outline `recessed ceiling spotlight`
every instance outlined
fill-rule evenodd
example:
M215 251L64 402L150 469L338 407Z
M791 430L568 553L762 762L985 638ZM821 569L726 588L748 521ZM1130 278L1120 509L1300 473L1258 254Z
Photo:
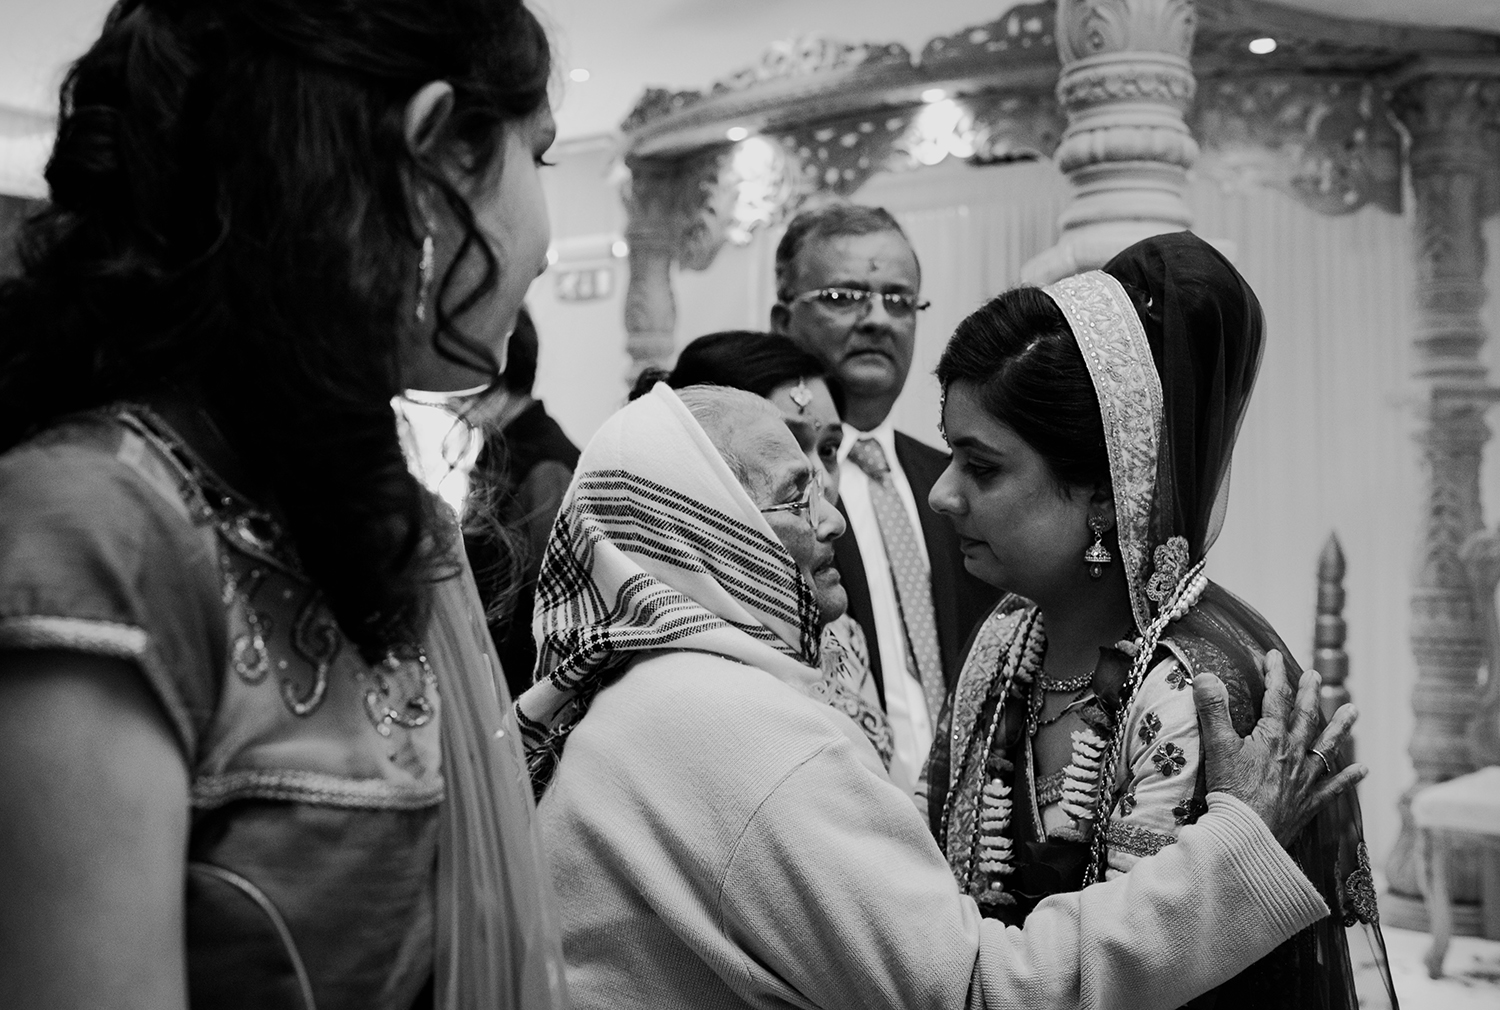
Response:
M748 138L751 132L746 128L741 126L730 127L726 132L726 136L729 141L737 143Z
M1278 44L1274 38L1268 37L1262 37L1249 41L1248 48L1252 54L1261 55L1269 54L1277 50Z
M586 82L592 77L589 70L581 68L575 68L569 72L570 79L574 82L581 83Z
M611 254L616 258L625 258L629 252L629 245L622 239L616 239L611 246Z
M936 103L944 100L947 96L947 92L941 88L931 88L923 91L920 96L922 101L929 104Z

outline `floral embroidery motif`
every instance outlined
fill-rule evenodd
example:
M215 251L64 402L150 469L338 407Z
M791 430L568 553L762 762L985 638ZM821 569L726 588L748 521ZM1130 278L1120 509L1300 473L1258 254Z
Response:
M1119 808L1123 816L1129 816L1133 811L1137 804L1136 793L1136 783L1133 779L1119 799Z
M1185 689L1191 685L1191 679L1185 667L1178 663L1167 675L1167 683L1175 690L1181 690Z
M1351 927L1358 923L1375 924L1379 922L1378 904L1366 845L1362 840L1357 847L1357 866L1344 880L1340 896L1343 909L1342 921L1346 927Z
M1179 773L1186 764L1186 756L1181 747L1169 741L1153 754L1152 759L1159 773L1164 777L1172 777Z
M1160 606L1169 598L1180 582L1189 565L1189 547L1185 537L1176 536L1169 539L1166 544L1158 546L1155 552L1153 574L1149 580L1146 591L1147 597Z
M1148 745L1154 742L1161 729L1161 720L1154 712L1148 711L1144 716L1138 731L1138 737L1143 744Z
M1185 825L1193 821L1208 809L1205 802L1197 800L1194 796L1190 795L1183 798L1172 810L1175 822L1179 825Z

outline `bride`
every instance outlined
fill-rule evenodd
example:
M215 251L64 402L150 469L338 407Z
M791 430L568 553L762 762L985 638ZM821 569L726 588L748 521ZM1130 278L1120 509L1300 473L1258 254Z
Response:
M977 632L944 710L925 776L929 824L962 889L990 916L1018 926L1042 898L1120 875L1166 846L1205 809L1205 784L1191 678L1207 670L1225 681L1236 730L1246 736L1255 724L1268 666L1292 665L1283 642L1254 609L1204 577L1204 561L1223 521L1231 454L1262 354L1263 318L1254 293L1225 258L1190 232L1143 240L1098 270L1043 288L1017 288L994 299L960 323L938 366L945 435L954 457L931 493L930 505L956 523L969 572L1009 592ZM1288 847L1336 914L1288 941L1236 980L1203 998L1205 1006L1356 1007L1345 925L1363 924L1385 971L1369 865L1352 796L1323 814ZM1319 753L1311 764L1330 778L1343 766L1338 753Z

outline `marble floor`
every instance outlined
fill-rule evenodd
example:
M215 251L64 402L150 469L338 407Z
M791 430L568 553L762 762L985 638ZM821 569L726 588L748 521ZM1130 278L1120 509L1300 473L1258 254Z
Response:
M1500 942L1469 937L1454 937L1445 959L1443 976L1435 980L1428 977L1423 959L1432 941L1428 933L1388 928L1384 930L1395 989L1403 1010L1500 1010ZM1358 982L1361 993L1366 991L1366 972L1361 972ZM1362 994L1361 1005L1367 1005Z

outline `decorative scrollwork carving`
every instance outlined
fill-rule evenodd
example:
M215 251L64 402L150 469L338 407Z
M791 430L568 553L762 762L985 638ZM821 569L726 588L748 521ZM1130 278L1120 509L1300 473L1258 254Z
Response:
M1052 63L1056 61L1054 33L1056 21L1056 5L1052 2L1017 5L995 21L934 38L927 43L921 54L920 66L931 78L943 78L955 69L999 59L1010 61L1029 59Z
M1053 156L1067 123L1061 108L1050 95L1000 94L978 96L970 102L973 112L974 134L972 164L987 164Z
M653 121L678 112L702 100L705 96L703 92L692 90L675 90L659 88L647 88L621 123L621 130L627 134Z
M1059 52L1065 64L1103 53L1139 52L1162 52L1185 58L1191 53L1196 25L1196 14L1192 0L1066 0L1061 6L1058 33Z
M1202 146L1213 153L1200 168L1221 182L1235 186L1260 185L1282 190L1322 214L1344 214L1372 203L1392 213L1400 213L1402 201L1401 142L1380 89L1368 81L1299 77L1217 79L1201 83L1191 125Z
M1059 83L1059 96L1066 107L1075 108L1116 101L1148 101L1175 104L1185 109L1194 96L1194 81L1191 73L1175 67L1130 64L1125 66L1094 67L1071 72Z
M865 66L897 65L909 66L913 63L910 51L900 44L853 44L815 36L807 36L773 43L756 64L717 81L710 87L710 93L715 94L741 90L770 81L795 77L846 72Z

